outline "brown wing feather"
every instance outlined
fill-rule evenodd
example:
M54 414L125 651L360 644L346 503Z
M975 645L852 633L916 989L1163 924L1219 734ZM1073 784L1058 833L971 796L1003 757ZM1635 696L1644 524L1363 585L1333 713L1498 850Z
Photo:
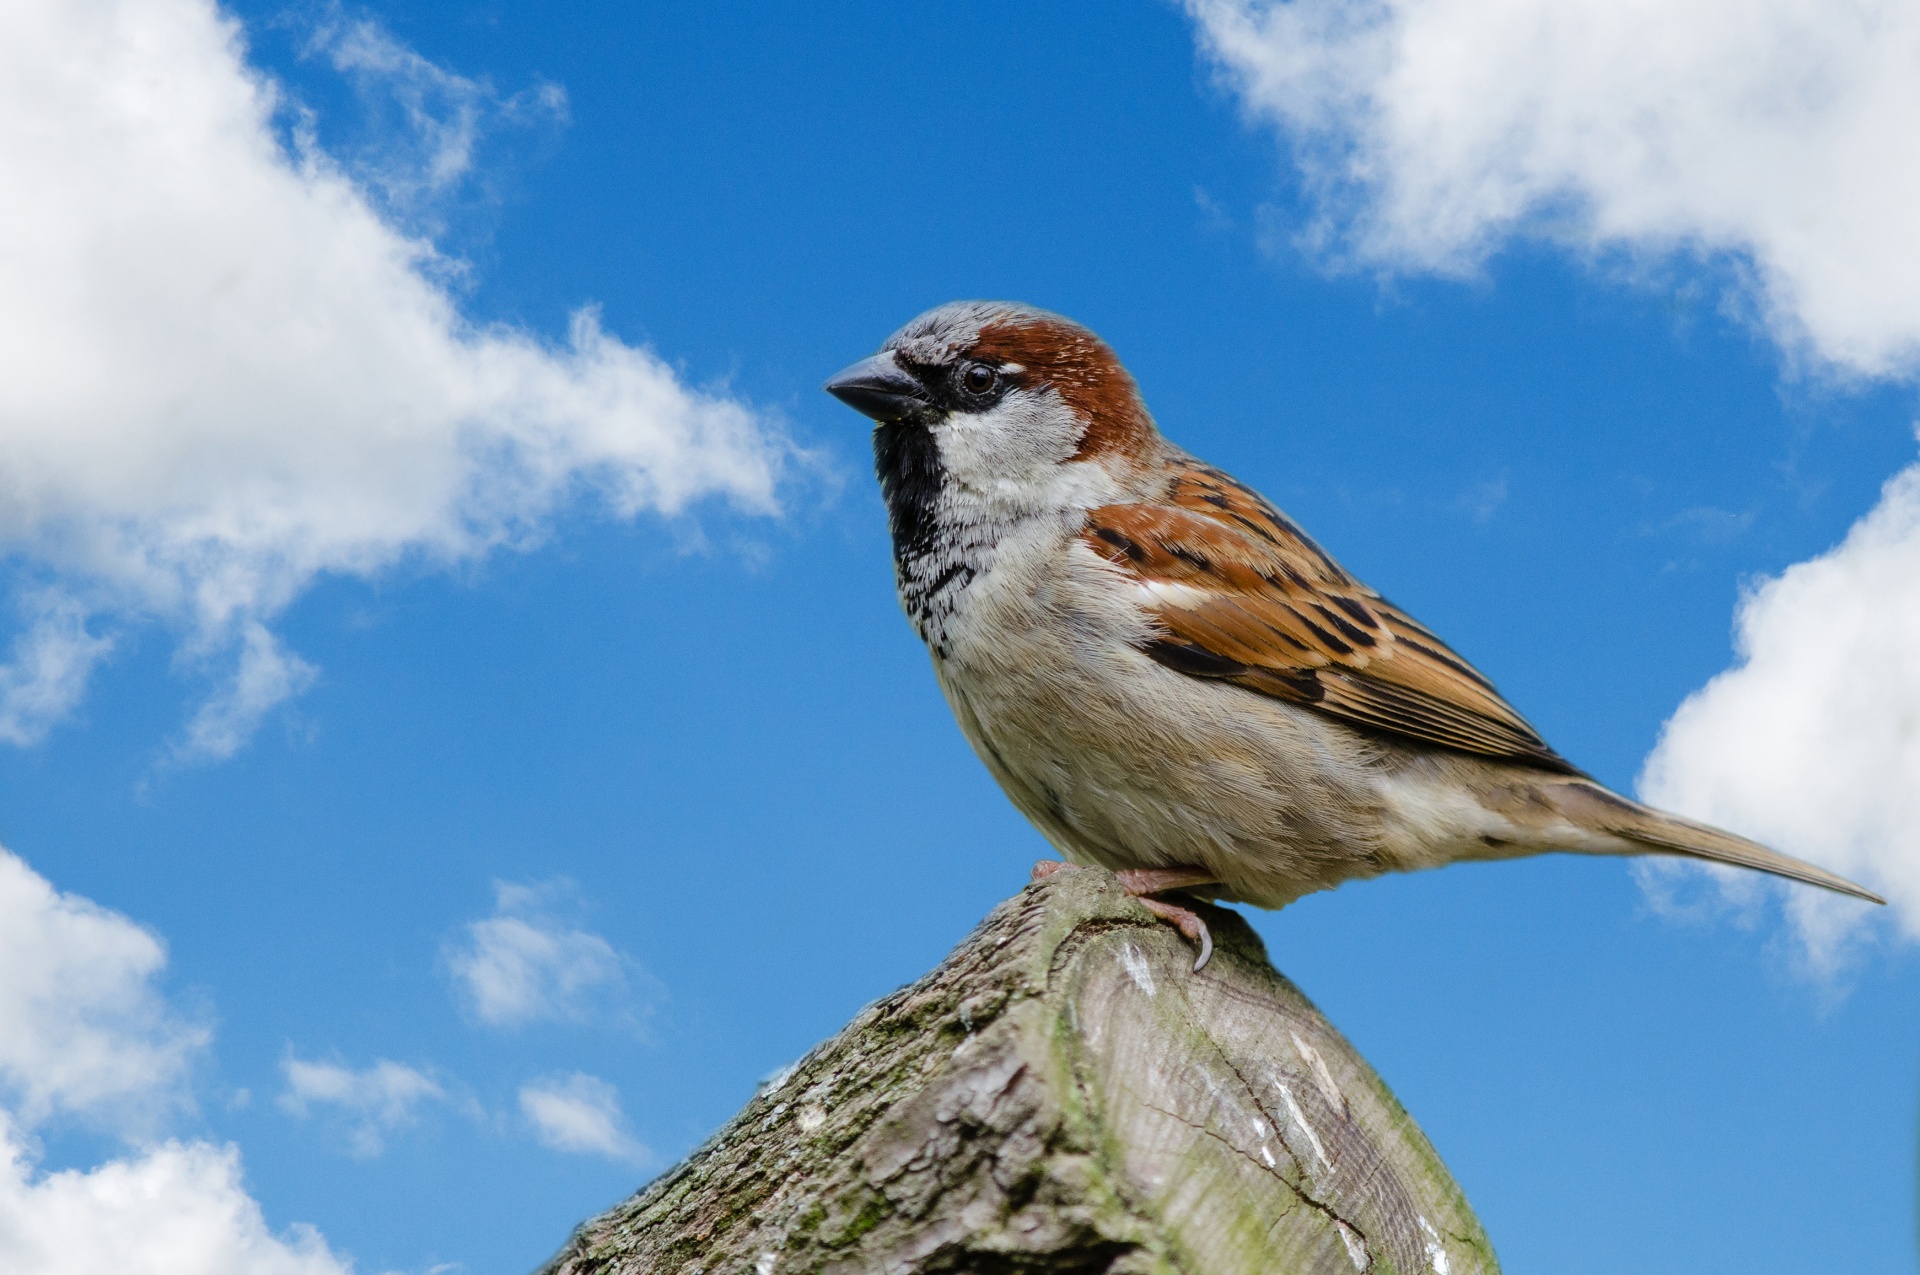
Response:
M1357 726L1471 753L1577 774L1497 692L1490 682L1423 626L1352 577L1276 508L1225 474L1191 461L1182 463L1165 503L1105 506L1091 511L1082 537L1093 549L1135 578L1166 635L1147 649L1159 662L1191 675L1224 680L1323 712Z

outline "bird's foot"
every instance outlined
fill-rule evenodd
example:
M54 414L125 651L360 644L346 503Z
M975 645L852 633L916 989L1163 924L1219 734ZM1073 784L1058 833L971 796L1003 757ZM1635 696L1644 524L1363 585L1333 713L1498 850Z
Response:
M1193 968L1198 973L1210 960L1213 948L1210 932L1204 921L1196 912L1172 903L1148 896L1136 896L1136 900L1161 919L1173 926L1199 949Z
M1123 890L1197 946L1198 955L1193 968L1196 973L1207 964L1212 954L1213 944L1208 926L1197 913L1185 907L1154 897L1161 892L1217 883L1213 874L1201 868L1122 869L1115 874ZM1042 860L1034 864L1030 874L1032 884L1045 881L1069 865L1059 860Z
M1193 969L1196 973L1204 968L1212 956L1213 945L1209 929L1203 919L1190 909L1152 896L1164 891L1217 883L1213 874L1201 868L1180 867L1176 868L1122 870L1115 874L1124 890L1157 916L1173 926L1199 949Z

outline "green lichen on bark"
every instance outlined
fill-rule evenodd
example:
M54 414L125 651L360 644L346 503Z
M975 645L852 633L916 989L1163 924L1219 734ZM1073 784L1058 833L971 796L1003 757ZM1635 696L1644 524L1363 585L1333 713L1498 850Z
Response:
M575 1234L544 1275L830 1275L982 1272L986 1275L1498 1275L1490 1243L1432 1147L1376 1075L1294 986L1271 968L1259 939L1234 912L1208 910L1218 949L1207 970L1194 975L1187 945L1097 869L1068 869L999 906L933 973L871 1006L774 1082L686 1162Z

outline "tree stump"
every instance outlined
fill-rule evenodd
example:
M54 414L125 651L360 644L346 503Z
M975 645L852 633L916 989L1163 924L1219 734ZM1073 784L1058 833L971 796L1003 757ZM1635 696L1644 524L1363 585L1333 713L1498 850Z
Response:
M760 1091L737 1117L694 1154L622 1205L582 1226L542 1275L839 1275L944 1272L1231 1275L1498 1275L1490 1243L1434 1149L1371 1068L1267 958L1263 943L1235 912L1206 908L1217 950L1205 971L1192 973L1193 950L1099 869L1068 868L1001 904L936 970L875 1004Z

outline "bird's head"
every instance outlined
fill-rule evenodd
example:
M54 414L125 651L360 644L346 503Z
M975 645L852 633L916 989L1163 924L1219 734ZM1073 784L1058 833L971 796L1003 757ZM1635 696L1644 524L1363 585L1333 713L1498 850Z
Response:
M1066 497L1066 488L1086 486L1092 472L1075 481L1074 469L1098 470L1105 488L1157 456L1160 438L1129 374L1106 344L1086 328L1057 315L1016 303L956 301L921 314L888 339L877 354L846 369L826 383L825 390L879 423L875 441L883 485L889 482L889 464L938 465L937 483L956 485L984 498L1048 500Z

